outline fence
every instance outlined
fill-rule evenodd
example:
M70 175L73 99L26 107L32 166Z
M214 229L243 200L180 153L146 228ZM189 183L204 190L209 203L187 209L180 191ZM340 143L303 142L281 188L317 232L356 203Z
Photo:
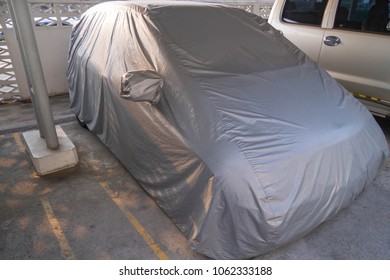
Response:
M67 54L71 29L72 25L79 19L80 15L95 4L106 1L100 0L28 0L31 18L31 22L33 25L49 95L54 95L68 92L66 78ZM30 98L29 91L23 66L16 39L11 17L10 17L6 1L0 1L0 103L7 103L19 100L25 100ZM273 0L251 1L237 1L212 0L204 2L217 2L235 6L267 18L272 7Z

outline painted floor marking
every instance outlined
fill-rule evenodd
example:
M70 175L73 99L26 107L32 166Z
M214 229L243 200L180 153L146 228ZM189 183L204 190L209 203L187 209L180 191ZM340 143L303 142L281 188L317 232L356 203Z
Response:
M168 260L169 258L160 248L156 243L152 237L140 223L132 213L127 209L119 198L114 193L106 182L100 182L100 185L106 192L126 217L138 233L157 256L159 259L164 260Z
M50 204L48 199L44 198L41 198L41 202L44 208L47 217L51 227L58 241L61 250L62 256L66 259L71 260L76 259L74 254L67 240L58 220L55 215L53 210Z
M25 151L25 147L21 140L20 135L19 133L12 133L12 135L15 140L16 144L17 144L19 153L24 153Z

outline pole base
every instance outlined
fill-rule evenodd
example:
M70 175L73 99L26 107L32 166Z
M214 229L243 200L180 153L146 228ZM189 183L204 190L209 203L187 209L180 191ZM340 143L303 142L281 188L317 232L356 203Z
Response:
M59 145L58 149L51 149L47 148L45 139L41 138L38 130L23 133L23 136L27 145L27 150L31 158L37 173L40 175L44 175L52 173L75 166L78 162L78 157L76 149L73 143L67 136L60 126L56 126L56 132L58 137Z

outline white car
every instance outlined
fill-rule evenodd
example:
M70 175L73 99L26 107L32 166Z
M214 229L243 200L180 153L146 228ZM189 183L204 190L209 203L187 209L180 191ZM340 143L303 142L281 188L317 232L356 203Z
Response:
M362 101L374 115L390 118L390 0L276 0L268 20L268 22L283 33L285 37L291 41L327 71L348 90Z

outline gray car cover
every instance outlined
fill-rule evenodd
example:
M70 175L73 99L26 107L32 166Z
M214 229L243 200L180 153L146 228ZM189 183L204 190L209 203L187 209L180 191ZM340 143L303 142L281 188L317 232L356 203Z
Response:
M351 203L376 176L381 163L388 153L388 147L384 135L369 112L330 76L273 28L262 18L239 9L216 4L181 2L168 2L147 4L143 2L109 2L94 6L84 14L72 31L67 74L70 92L71 108L77 115L109 148L189 239L194 250L211 258L224 259L250 258L270 251L304 235Z

